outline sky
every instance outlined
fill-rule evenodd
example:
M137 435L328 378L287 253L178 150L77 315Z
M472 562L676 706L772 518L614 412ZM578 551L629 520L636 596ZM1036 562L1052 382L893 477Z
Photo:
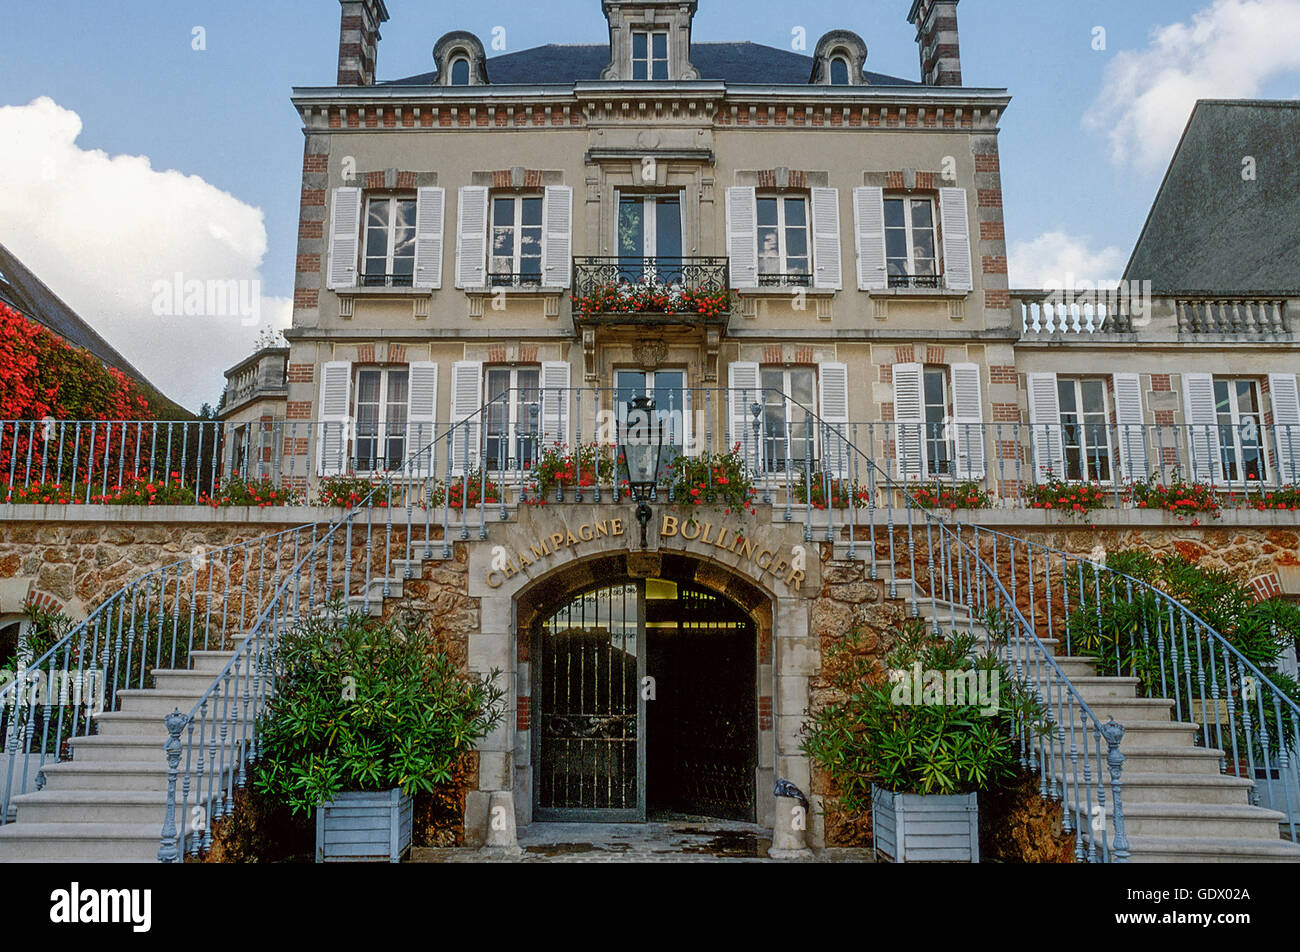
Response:
M286 327L290 321L303 139L290 88L335 83L340 12L337 0L46 0L38 5L0 0L0 243L4 243L162 390L191 409L219 399L224 369L248 354L263 327ZM1003 120L1000 151L1012 287L1038 287L1069 279L1118 280L1197 98L1300 98L1300 0L966 0L958 7L964 84L1007 89L1013 100ZM392 18L384 27L377 65L381 81L430 71L435 40L451 30L469 30L487 41L502 27L507 52L551 42L606 42L607 34L599 0L485 0L469 7L426 0L386 0ZM774 0L700 0L693 33L697 41L745 40L787 48L806 35L808 50L829 29L851 28L866 40L868 70L919 80L914 31L905 21L911 0L834 0L803 5ZM225 318L174 313L178 290L194 279L240 281Z

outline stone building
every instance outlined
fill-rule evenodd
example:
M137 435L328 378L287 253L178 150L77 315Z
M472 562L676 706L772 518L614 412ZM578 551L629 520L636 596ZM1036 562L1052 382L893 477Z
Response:
M546 447L612 443L602 425L640 394L654 398L674 448L688 456L738 450L778 512L814 480L972 484L1011 508L1048 479L1097 482L1116 494L1134 480L1191 478L1245 493L1296 482L1300 410L1289 308L1296 298L1294 230L1272 255L1247 251L1243 221L1273 195L1295 202L1283 161L1293 107L1202 104L1194 118L1119 290L1009 288L998 135L1011 100L1007 90L962 85L956 0L915 0L906 14L918 37L920 82L873 73L863 36L836 29L806 53L694 37L695 1L603 0L609 44L546 46L489 57L481 38L456 30L437 40L431 72L380 83L376 65L385 0L343 0L337 85L294 89L306 141L283 446L302 482L351 471L376 474L416 463L420 478L481 480L517 506ZM466 543L469 667L503 670L515 689L510 724L484 744L466 832L483 828L492 792L512 795L517 819L638 819L677 811L773 822L772 780L814 783L797 736L819 668L822 634L847 620L886 622L882 593L829 542L820 559L803 526L776 518L741 531L724 518L672 532L657 520L648 553L637 552L627 512L519 507L507 526ZM1245 137L1265 177L1208 177L1197 156L1227 125ZM1189 214L1221 216L1198 229L1204 260L1179 256ZM643 712L634 691L649 673L670 689Z

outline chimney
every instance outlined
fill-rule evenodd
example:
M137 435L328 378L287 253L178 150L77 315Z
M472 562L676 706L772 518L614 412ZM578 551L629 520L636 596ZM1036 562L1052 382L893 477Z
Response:
M923 84L930 86L962 86L958 33L957 8L959 0L914 0L907 20L916 26Z
M383 0L340 0L342 9L337 86L373 86L376 78L377 47L380 37L379 26L388 20L389 16Z

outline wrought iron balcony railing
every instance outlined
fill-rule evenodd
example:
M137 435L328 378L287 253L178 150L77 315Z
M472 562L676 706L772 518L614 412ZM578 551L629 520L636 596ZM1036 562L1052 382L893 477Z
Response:
M413 284L413 273L400 274L368 273L357 276L359 286L366 288L411 288Z
M812 287L812 274L767 274L759 273L758 283L760 287Z
M583 257L575 259L574 292L577 297L592 297L621 286L642 286L681 290L726 293L729 288L729 270L727 257Z
M542 287L543 277L540 272L494 272L487 275L487 283L489 287L498 288L523 288Z
M927 289L938 289L942 287L939 275L931 274L927 275L919 274L914 275L908 274L888 274L888 284L891 289L900 288Z

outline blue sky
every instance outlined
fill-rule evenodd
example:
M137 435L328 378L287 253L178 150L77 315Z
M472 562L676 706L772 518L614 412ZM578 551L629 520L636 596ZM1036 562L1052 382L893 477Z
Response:
M183 345L157 347L159 327L131 313L140 288L114 285L142 281L110 229L84 231L73 214L43 215L38 185L81 188L104 199L144 257L164 268L255 276L262 282L263 320L284 321L293 281L302 136L289 96L292 85L331 85L335 78L339 17L337 0L44 0L34 17L14 0L0 0L6 9L0 39L0 241L9 246L167 392L192 405L220 394L220 368L177 367ZM1001 154L1013 284L1027 286L1074 266L1091 278L1118 278L1196 96L1290 98L1300 93L1300 0L1118 0L1018 2L966 0L959 9L965 84L1007 88L1014 98L1003 124ZM454 4L388 0L391 15L378 56L381 80L429 71L433 42L450 29L468 29L485 38L502 26L511 51L548 42L602 42L607 38L598 0L486 1L460 13ZM867 40L869 70L916 79L919 71L907 0L837 0L802 6L773 0L699 0L696 40L748 40L789 48L794 28L804 27L810 44L831 28L851 28ZM210 335L214 361L231 363L247 350L255 330L248 321L197 329L171 322L168 337L200 345ZM47 154L39 169L15 155L23 151ZM206 50L192 49L194 27L205 30ZM59 107L26 108L43 96ZM1097 28L1104 28L1104 50L1097 50Z

